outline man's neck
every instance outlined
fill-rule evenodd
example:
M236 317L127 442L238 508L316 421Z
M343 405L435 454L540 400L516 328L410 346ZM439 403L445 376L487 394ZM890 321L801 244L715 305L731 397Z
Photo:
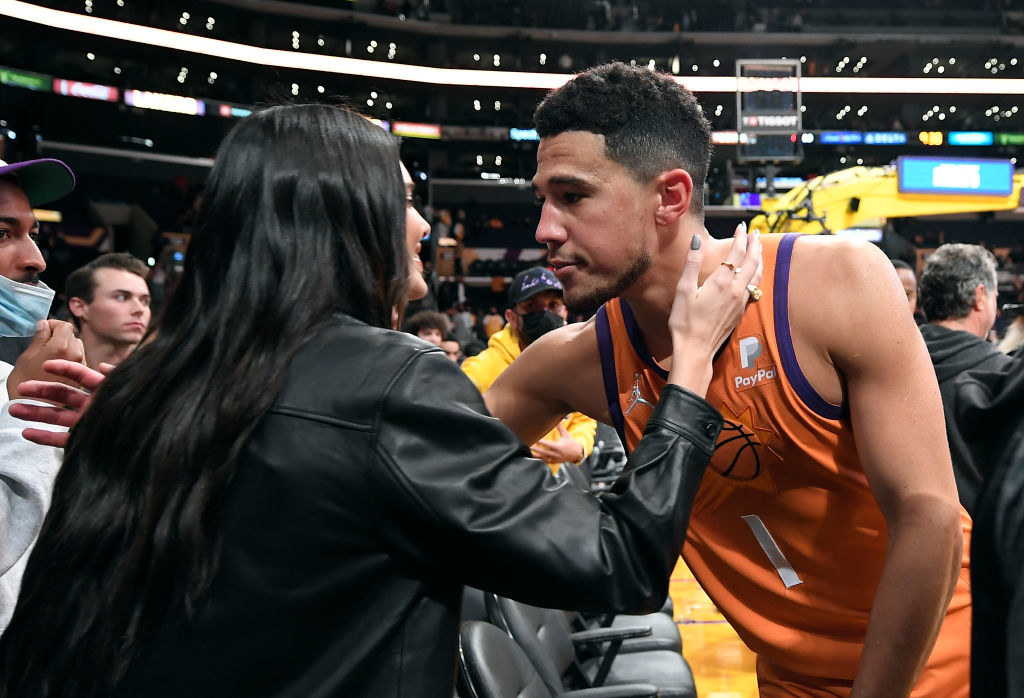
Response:
M668 320L675 297L676 288L684 266L693 234L700 234L705 252L698 283L703 283L721 264L728 254L733 239L715 240L701 228L694 231L681 231L669 246L655 252L655 262L647 273L622 296L628 303L646 344L654 359L667 368L667 360L672 354L671 337L668 328Z
M980 321L977 321L972 313L962 318L953 318L931 322L932 324L956 331L964 331L982 339L986 336L988 330L982 330Z
M83 330L81 337L83 343L87 365L97 371L100 363L107 363L116 365L122 362L135 348L136 344L129 343L113 342L94 336Z

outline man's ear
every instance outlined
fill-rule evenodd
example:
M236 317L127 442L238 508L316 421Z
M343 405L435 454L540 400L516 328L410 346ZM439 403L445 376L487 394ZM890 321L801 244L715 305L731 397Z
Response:
M672 224L689 210L693 193L693 181L690 175L685 170L677 168L663 173L657 178L658 193L660 197L660 203L656 212L656 223L660 226L666 226Z
M69 309L73 315L81 320L87 312L87 305L84 300L78 297L71 297L68 301Z
M987 301L988 296L986 288L983 284L979 284L975 289L974 295L973 308L975 311L979 311L983 310L985 302Z
M511 324L515 327L513 322L517 316L515 312L511 309L506 309L504 312L504 316L506 323Z

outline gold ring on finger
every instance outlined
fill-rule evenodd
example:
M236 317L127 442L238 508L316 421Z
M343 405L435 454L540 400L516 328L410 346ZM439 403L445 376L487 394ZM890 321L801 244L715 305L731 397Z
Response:
M724 261L720 264L727 267L731 270L737 275L741 273L742 268L728 261Z
M749 284L746 288L749 294L752 301L755 302L761 298L762 294L762 290L753 284Z

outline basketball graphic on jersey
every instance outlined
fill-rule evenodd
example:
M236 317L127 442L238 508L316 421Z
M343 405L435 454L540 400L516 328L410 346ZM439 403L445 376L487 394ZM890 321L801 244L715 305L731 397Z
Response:
M767 445L772 436L772 431L754 428L750 408L738 415L734 414L723 404L719 409L724 419L723 427L718 439L709 467L723 477L736 481L752 481L764 475L769 465L779 461L778 455Z

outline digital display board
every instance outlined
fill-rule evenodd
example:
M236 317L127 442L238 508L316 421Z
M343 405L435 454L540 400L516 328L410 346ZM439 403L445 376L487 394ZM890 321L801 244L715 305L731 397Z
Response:
M530 129L510 128L509 133L510 139L514 141L539 141L539 136L536 129Z
M819 135L819 144L826 145L857 144L864 142L863 133L858 131L822 131Z
M907 136L906 132L896 131L885 131L881 132L866 132L864 135L864 143L868 145L903 145L907 144Z
M46 75L25 71L6 68L0 68L0 83L11 86L25 88L38 91L50 91L52 78Z
M1011 160L977 159L904 156L897 159L898 187L899 193L934 194L950 194L1006 196L1012 193L1014 168Z
M63 79L53 79L53 91L59 94L109 102L118 102L121 94L116 87Z
M957 146L989 146L993 144L994 140L994 133L986 131L950 131L947 136L947 144Z
M392 133L400 136L433 139L441 139L441 126L438 124L432 124L395 121L392 125Z
M205 105L203 101L188 97L152 92L129 89L124 92L124 101L127 105L140 108L164 111L189 115L205 115Z

